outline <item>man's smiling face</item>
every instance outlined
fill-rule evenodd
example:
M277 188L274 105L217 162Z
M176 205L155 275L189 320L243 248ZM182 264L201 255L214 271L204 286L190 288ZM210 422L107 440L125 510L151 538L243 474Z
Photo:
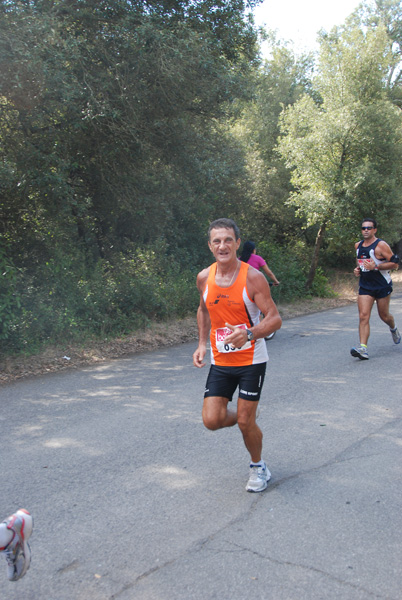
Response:
M235 258L237 257L237 251L240 245L240 238L236 240L234 229L219 228L217 229L212 229L210 233L209 247L217 262L224 264L229 263Z

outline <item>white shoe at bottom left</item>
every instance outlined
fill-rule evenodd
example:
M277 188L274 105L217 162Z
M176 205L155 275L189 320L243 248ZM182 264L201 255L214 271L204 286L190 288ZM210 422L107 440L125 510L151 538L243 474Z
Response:
M6 527L13 535L12 539L2 551L6 558L7 562L7 567L8 579L11 581L16 581L25 575L30 565L31 557L31 553L28 541L32 533L33 527L33 519L29 512L24 509L19 509L18 511L6 519L1 525Z

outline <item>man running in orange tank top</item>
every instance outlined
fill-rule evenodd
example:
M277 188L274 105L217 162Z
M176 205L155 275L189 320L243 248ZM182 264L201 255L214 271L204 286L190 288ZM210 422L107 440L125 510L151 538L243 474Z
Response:
M265 489L271 476L266 464L262 459L262 432L255 421L268 357L264 338L281 327L282 321L270 293L270 288L264 275L237 258L237 251L241 243L239 230L234 220L221 218L211 223L208 232L208 244L216 262L198 274L197 285L201 297L197 315L199 338L198 346L193 355L193 362L196 367L204 367L208 336L211 344L211 365L207 380L202 414L204 425L211 430L238 425L250 457L250 474L246 490L252 492L259 492ZM238 387L237 410L229 409L228 405ZM266 315L260 322L260 313Z

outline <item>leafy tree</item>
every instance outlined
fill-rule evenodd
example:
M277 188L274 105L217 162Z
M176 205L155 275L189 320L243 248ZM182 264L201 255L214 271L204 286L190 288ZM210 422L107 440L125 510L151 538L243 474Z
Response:
M384 27L387 33L390 58L386 81L386 87L389 97L393 103L402 108L402 6L400 0L375 0L375 2L364 2L351 15L346 22L347 27L373 28Z
M226 125L237 109L237 101L250 97L249 70L257 59L257 37L252 22L245 14L255 1L166 0L155 1L95 0L0 0L0 230L11 261L33 286L49 286L49 279L42 276L47 267L64 255L65 268L47 270L63 285L62 271L72 272L78 282L101 274L107 279L115 263L123 264L121 255L134 256L147 246L160 248L186 269L200 261L199 240L211 218L224 214L239 215L243 197L245 174L242 149ZM57 296L52 286L52 299Z
M104 257L110 247L124 247L125 240L145 243L168 233L173 243L184 223L191 227L200 221L200 193L206 207L215 202L217 189L227 187L225 194L240 198L232 178L238 164L228 171L226 156L221 169L216 148L223 147L226 134L220 123L226 120L232 101L249 93L246 74L256 51L256 35L251 23L244 20L244 10L254 2L123 2L67 1L2 2L0 79L1 87L1 120L8 125L2 132L2 157L7 172L3 222L7 231L22 231L22 217L29 231L24 240L30 248L29 254L47 255L46 235L38 233L37 228L50 226L69 242L72 236L96 257ZM187 223L182 218L193 210L196 216ZM182 214L181 223L175 222L177 213ZM202 222L210 217L205 209ZM235 158L239 151L232 145Z
M316 225L318 229L310 271L306 284L307 288L312 285L324 236L328 236L334 248L340 250L356 234L356 225L365 214L375 215L385 226L381 229L392 241L398 238L401 229L400 210L402 202L400 187L402 174L401 169L402 134L400 112L387 97L386 82L391 58L387 34L382 26L364 31L358 28L346 29L342 33L335 29L331 34L322 36L318 72L313 84L323 100L319 104L307 95L285 111L282 118L282 137L279 144L280 152L292 170L292 181L296 189L290 200L307 219L308 225Z
M277 140L280 134L279 117L284 107L291 106L305 93L311 93L312 56L308 55L299 57L285 44L277 42L274 35L268 35L271 46L271 55L261 68L255 70L255 91L253 101L246 104L241 121L236 124L235 131L247 149L247 163L249 175L249 184L247 208L243 218L244 226L250 236L257 240L270 239L282 244L299 233L301 220L295 214L294 208L285 204L291 191L290 172L276 150Z

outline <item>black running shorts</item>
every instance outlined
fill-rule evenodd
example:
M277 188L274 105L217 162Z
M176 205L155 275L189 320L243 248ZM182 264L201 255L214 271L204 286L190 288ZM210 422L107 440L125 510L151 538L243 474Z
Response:
M249 365L241 367L232 367L211 365L205 389L204 398L214 396L228 398L230 402L236 389L239 386L239 398L252 401L259 401L264 380L266 368L266 362L253 365Z
M368 295L376 299L381 299L386 297L392 293L393 289L392 284L388 285L376 290L371 290L361 287L359 287L359 295Z

